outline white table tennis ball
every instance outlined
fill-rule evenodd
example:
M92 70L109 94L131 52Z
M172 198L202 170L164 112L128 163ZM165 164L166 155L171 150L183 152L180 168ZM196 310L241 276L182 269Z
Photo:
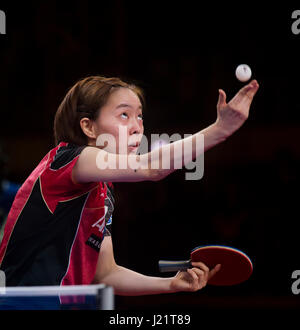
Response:
M235 72L237 79L241 81L242 82L248 81L251 77L252 73L251 68L246 64L242 64L237 67Z

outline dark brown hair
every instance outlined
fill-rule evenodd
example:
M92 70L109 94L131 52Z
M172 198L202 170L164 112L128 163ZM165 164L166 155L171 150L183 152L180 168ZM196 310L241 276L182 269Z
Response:
M59 106L54 118L54 133L55 145L63 141L79 145L88 145L88 137L83 132L80 126L80 120L85 117L96 121L101 109L106 103L110 94L118 88L130 88L139 98L143 108L144 106L144 95L142 90L133 84L126 83L119 78L108 78L101 76L90 76L78 81L68 92Z

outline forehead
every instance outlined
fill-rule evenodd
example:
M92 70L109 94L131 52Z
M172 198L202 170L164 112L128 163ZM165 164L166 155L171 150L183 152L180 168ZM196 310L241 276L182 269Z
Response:
M137 108L142 106L139 98L137 94L135 92L128 88L119 88L112 92L107 101L107 105L114 107L117 107L120 103L124 103L132 106Z

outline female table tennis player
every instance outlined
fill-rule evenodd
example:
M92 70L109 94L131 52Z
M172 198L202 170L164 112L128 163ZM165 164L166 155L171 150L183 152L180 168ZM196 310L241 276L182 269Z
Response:
M151 169L151 167L134 169L127 165L126 169L107 167L100 170L99 160L118 163L120 159L128 163L134 157L142 164L149 161L149 154L137 155L136 151L143 133L143 113L144 100L142 92L138 87L126 83L117 78L107 78L99 76L91 76L79 81L70 89L57 110L54 122L54 132L56 147L49 151L19 189L8 216L3 239L0 248L0 269L6 273L6 286L57 285L75 285L97 283L104 283L113 287L117 295L134 295L153 294L182 291L196 291L205 286L207 282L219 269L219 264L213 269L209 269L201 262L194 263L193 268L179 272L172 278L151 277L140 274L115 264L111 235L111 218L114 207L113 187L111 182L159 181L175 170L173 164L177 161L174 150L178 145L177 141L171 144L171 169ZM190 138L194 141L198 134L204 134L204 152L225 140L239 128L247 118L252 100L258 89L258 83L254 80L239 91L231 101L227 104L225 91L219 90L217 109L217 118L215 123ZM116 138L116 150L109 150L110 146L98 146L97 139L102 134L110 134ZM118 141L119 127L126 128L128 140L125 145ZM194 143L191 151L193 160L203 152ZM153 159L160 163L164 145Z

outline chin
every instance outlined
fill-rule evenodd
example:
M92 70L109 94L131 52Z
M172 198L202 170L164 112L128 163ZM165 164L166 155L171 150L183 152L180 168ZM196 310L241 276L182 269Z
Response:
M128 155L136 155L137 154L137 150L135 151L128 151Z

